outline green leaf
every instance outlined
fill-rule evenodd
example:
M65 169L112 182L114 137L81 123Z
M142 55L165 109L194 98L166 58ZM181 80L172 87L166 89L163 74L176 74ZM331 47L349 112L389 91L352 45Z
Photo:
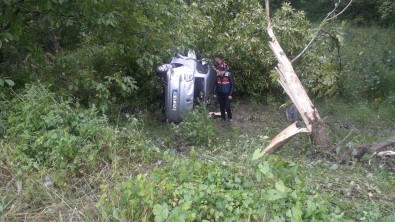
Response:
M391 215L390 214L387 218L386 216L385 222L395 222L395 214Z
M369 160L371 157L371 155L369 154L364 154L364 156L362 158L363 161Z
M166 220L169 214L168 205L165 203L161 205L159 204L154 205L153 212L155 216L155 222L162 222Z
M8 79L3 80L10 86L11 86L11 87L15 85L15 84L12 80Z
M7 39L12 41L13 39L13 37L11 33L7 32L5 33L4 34Z
M309 216L313 215L315 210L316 210L317 207L316 206L315 202L313 201L309 198L307 201L306 215Z
M266 174L270 173L270 167L268 162L264 161L262 166L262 164L260 164L258 165L260 172L261 172L265 175L268 175Z
M112 215L115 219L119 220L120 219L119 216L119 210L120 209L117 208L113 209L113 214Z
M0 78L0 86L2 86L3 88L4 84L4 80Z
M289 188L287 188L284 184L282 180L281 180L279 181L275 184L276 191L277 190L281 192L286 193L287 193Z
M302 222L302 212L301 207L299 201L292 209L292 216L291 221L294 222Z
M268 192L268 200L272 201L284 198L287 196L284 193L274 189L270 189Z
M264 152L260 150L263 150L259 148L255 150L253 154L252 160L255 160L261 158L264 154Z
M2 41L0 39L0 50L2 47Z

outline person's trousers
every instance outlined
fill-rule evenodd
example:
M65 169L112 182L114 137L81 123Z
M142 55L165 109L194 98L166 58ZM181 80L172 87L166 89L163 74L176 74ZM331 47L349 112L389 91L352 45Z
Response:
M225 109L228 117L228 119L232 119L231 105L231 101L227 95L217 95L219 105L220 105L221 116L223 120L226 120Z

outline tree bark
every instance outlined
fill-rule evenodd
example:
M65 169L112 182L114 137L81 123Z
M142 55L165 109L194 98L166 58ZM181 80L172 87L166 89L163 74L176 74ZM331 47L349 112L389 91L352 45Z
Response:
M289 96L301 115L308 131L310 134L311 142L321 148L326 149L330 148L330 143L329 138L326 132L324 124L317 110L311 101L299 79L294 70L290 60L288 58L284 52L280 44L277 40L274 34L271 23L270 19L269 8L269 0L266 0L266 14L268 22L268 27L267 31L271 39L269 42L269 46L273 52L275 56L278 61L278 64L275 69L278 73L280 77L279 82Z

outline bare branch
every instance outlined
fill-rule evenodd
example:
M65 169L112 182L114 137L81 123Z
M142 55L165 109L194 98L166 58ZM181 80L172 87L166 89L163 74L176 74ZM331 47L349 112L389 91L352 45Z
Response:
M265 0L265 5L266 15L268 26L267 30L269 35L270 38L271 36L272 42L276 41L276 38L273 32L272 26L270 18L270 17L269 0Z
M320 32L321 32L321 29L319 29L314 36L306 46L295 58L291 60L291 64L292 63L301 57L307 50L312 44L317 37L318 37Z
M334 150L335 149L338 147L342 146L343 144L350 135L352 134L353 130L352 128L351 130L345 138L344 138L338 143L334 146Z
M291 60L291 64L292 63L301 57L307 50L312 44L314 41L319 35L319 33L323 31L322 29L323 25L324 24L335 18L344 12L351 4L353 0L350 0L350 1L347 5L340 13L336 14L335 13L336 10L339 4L335 5L334 9L330 12L327 15L323 20L320 25L318 30L314 35L313 37L306 46L295 58ZM334 15L331 17L329 16Z
M9 87L10 90L20 101L25 102L11 87Z
M344 13L344 12L351 4L353 0L350 0L350 1L342 11L329 18L325 19L326 23L327 22L337 17L343 13Z
M336 9L337 9L339 4L335 4L335 6L332 11L327 14L327 16L322 20L325 21L331 16L329 15L331 15L335 13ZM322 26L321 24L320 27Z

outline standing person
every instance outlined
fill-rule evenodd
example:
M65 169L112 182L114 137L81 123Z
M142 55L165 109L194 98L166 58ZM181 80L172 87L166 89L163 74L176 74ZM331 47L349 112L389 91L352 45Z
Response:
M216 83L216 87L214 95L214 97L217 97L220 107L222 121L226 121L225 109L227 114L228 119L227 120L227 124L231 124L232 122L231 102L233 98L232 95L234 91L235 87L235 83L234 79L232 75L229 71L229 69L228 65L224 62L220 56L216 56L214 57L218 65L218 69L215 69L217 73Z

